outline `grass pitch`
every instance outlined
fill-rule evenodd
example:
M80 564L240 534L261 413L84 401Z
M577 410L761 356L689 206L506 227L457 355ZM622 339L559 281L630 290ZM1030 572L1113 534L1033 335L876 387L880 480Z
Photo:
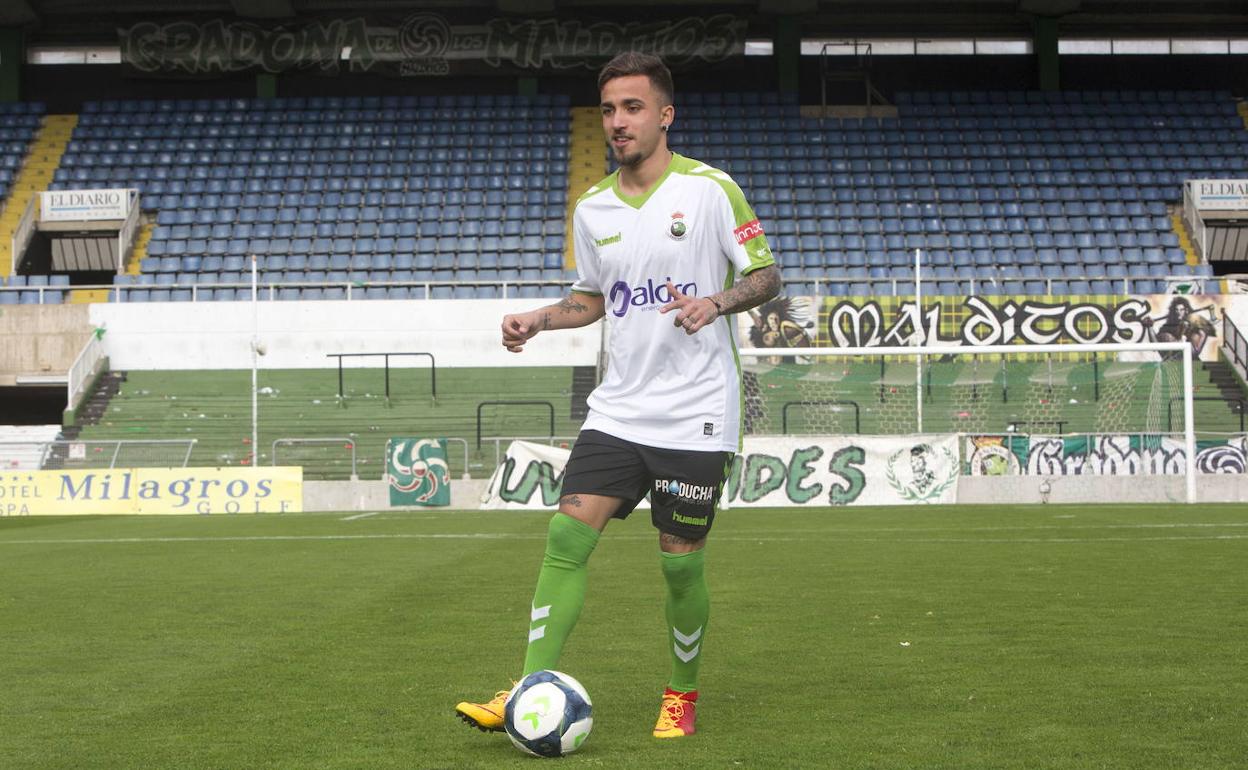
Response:
M559 763L598 768L1240 768L1248 755L1248 593L1248 511L1242 506L1156 506L856 508L808 511L739 509L722 513L707 553L713 608L702 673L698 736L662 743L649 737L669 662L661 610L663 593L654 532L642 515L611 525L591 561L589 600L560 666L584 682L595 703L595 730L581 751ZM0 519L0 768L535 768L502 737L469 730L451 715L456 700L487 697L518 673L547 514L441 512L338 515Z

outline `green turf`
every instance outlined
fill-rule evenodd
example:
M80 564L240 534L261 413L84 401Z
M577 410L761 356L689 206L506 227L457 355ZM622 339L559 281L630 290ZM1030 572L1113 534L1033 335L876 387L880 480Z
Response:
M591 562L588 604L560 665L585 683L595 702L595 733L563 766L605 768L1231 768L1248 757L1248 593L1248 515L1243 506L1154 506L871 508L725 511L712 535L708 563L714 607L703 666L699 735L671 743L649 737L668 663L654 532L642 516L611 525ZM438 511L345 520L347 515L0 519L0 768L536 768L499 736L471 731L451 716L457 699L490 696L519 666L547 514Z

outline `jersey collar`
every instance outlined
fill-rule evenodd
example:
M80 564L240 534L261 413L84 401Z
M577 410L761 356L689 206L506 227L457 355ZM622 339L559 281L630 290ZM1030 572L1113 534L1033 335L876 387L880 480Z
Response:
M617 197L626 204L636 209L640 209L646 202L671 174L677 163L677 159L681 157L674 151L668 165L663 173L649 189L637 196L629 196L622 192L619 183L619 168L613 175L612 188Z

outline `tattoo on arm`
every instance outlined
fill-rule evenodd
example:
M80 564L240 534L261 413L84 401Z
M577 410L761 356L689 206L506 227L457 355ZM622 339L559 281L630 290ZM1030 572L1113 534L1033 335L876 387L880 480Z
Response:
M563 313L579 313L588 310L588 306L576 300L573 295L569 295L561 300L552 307L558 309Z
M746 276L732 287L716 295L718 302L723 308L723 314L737 313L758 306L777 295L781 286L781 278L779 268L773 265L756 270Z

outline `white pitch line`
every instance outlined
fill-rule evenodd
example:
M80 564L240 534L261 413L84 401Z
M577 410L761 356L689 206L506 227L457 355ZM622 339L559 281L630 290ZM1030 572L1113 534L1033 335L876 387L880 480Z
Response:
M342 518L341 521L353 521L378 515L381 511L372 511L358 514Z
M1031 531L1067 530L1158 529L1208 528L1237 528L1248 527L1248 522L1207 523L1201 522L1173 522L1167 523L1112 524L1045 525L980 526L976 527L881 527L830 529L796 529L774 530L789 534L817 534L841 532L850 534L859 533L869 533L962 532Z
M545 540L545 534L491 533L434 533L414 534L393 533L387 534L335 535L282 535L260 536L110 538L0 540L0 545L55 545L234 542L325 541L394 540ZM1051 543L1066 544L1120 542L1199 541L1248 540L1248 533L1222 535L1080 538L879 538L847 537L813 538L833 543L885 543L936 544L949 543L1038 544ZM774 542L809 542L809 537L723 536L715 538L717 542L769 543ZM652 536L618 535L611 538L617 540L652 540Z

